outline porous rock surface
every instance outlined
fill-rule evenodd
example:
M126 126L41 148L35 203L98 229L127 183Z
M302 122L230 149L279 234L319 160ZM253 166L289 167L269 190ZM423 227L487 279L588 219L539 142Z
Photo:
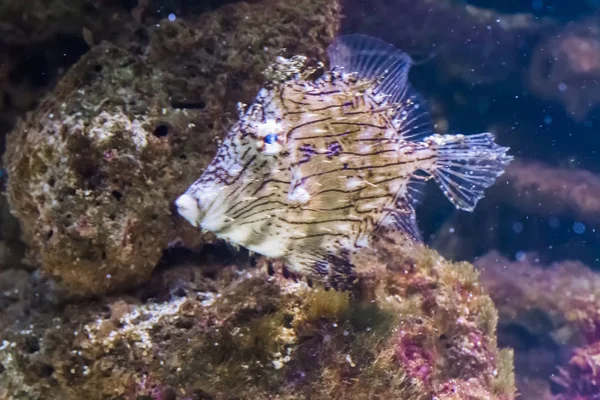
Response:
M262 72L282 48L318 59L324 59L324 49L336 34L339 23L339 3L321 0L233 3L187 20L180 18L125 33L112 43L104 42L94 47L71 68L57 85L8 137L4 162L9 175L7 190L12 210L21 222L24 238L44 272L55 277L75 294L88 295L136 285L148 278L167 245L198 235L170 211L170 203L199 176L216 151L217 142L234 119L235 101L250 101L262 84Z
M361 284L352 292L339 292L284 278L279 272L269 276L267 268L205 263L186 263L158 272L149 284L130 296L106 297L98 301L65 305L54 310L34 308L14 325L0 332L0 399L253 399L291 399L506 400L515 398L511 350L498 350L495 337L497 314L489 297L483 292L473 267L466 263L448 263L431 250L406 244L400 236L376 242L374 250L366 249L355 257Z

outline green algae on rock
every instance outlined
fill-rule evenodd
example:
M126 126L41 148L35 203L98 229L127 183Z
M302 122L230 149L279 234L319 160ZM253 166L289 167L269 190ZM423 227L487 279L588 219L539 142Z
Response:
M216 144L235 102L250 97L263 82L261 72L283 46L322 58L326 46L336 34L339 23L339 3L320 0L303 0L292 4L286 1L232 4L193 19L144 28L133 40L126 35L116 41L118 45L103 43L95 47L70 69L56 87L41 103L9 136L4 160L9 174L7 189L12 210L21 222L24 239L31 247L44 271L57 278L74 293L84 295L103 293L110 290L134 286L146 280L169 243L193 230L171 219L169 204L206 166L216 151Z
M352 293L328 290L267 273L267 269L184 265L162 271L153 278L163 282L163 291L179 294L166 300L143 301L141 297L109 297L94 303L69 305L59 314L34 312L17 326L4 331L0 357L4 372L0 381L0 397L10 399L133 399L146 398L209 399L375 399L458 399L514 400L514 389L511 351L498 349L495 336L496 312L490 299L482 290L472 266L466 263L448 263L433 251L420 246L404 244L398 235L398 244L381 240L374 250L365 249L357 255L361 285Z

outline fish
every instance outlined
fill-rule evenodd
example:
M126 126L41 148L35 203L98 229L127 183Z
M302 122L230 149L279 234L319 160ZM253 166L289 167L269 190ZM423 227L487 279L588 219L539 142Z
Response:
M435 133L433 123L425 102L407 80L412 61L408 55L390 44L369 36L353 34L338 37L328 48L329 67L308 68L305 56L279 57L265 71L266 82L250 106L239 104L239 118L223 140L213 160L198 179L175 202L179 214L194 226L227 241L269 258L281 260L289 271L336 286L343 286L353 279L354 266L350 260L353 253L371 245L374 235L379 231L401 231L408 240L420 241L414 206L420 192L417 185L432 178L456 208L471 211L512 160L507 147L496 145L493 133L442 135Z

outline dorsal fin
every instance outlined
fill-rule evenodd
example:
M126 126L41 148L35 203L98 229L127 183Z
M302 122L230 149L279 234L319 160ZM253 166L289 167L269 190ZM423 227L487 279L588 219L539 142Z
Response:
M387 101L398 105L398 111L394 119L399 134L406 140L416 141L433 134L433 125L424 100L413 90L408 80L408 74L413 61L409 55L390 44L369 36L357 34L339 36L328 48L328 54L331 68L342 67L346 72L358 74L358 78L380 80L374 92L388 96Z
M377 90L391 97L390 102L396 102L402 97L406 87L409 72L412 62L410 56L390 44L369 36L357 34L339 36L328 48L328 54L331 68L338 67L343 67L346 72L355 72L360 78L369 79L382 79Z
M397 132L404 140L419 141L429 136L435 132L432 120L426 102L420 94L413 90L411 85L408 82L406 92L404 99L401 99L398 110L393 119Z

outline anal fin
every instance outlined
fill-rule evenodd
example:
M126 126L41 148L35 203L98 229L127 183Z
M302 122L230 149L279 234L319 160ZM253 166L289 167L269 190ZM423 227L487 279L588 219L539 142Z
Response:
M425 185L428 180L432 178L430 175L423 171L417 169L413 174L409 180L407 185L407 189L406 193L408 201L411 205L416 206L422 203L424 198Z
M384 229L401 231L413 241L421 242L423 241L422 236L418 227L416 217L416 213L412 205L405 198L397 200L395 208L384 208L385 214L380 225Z

